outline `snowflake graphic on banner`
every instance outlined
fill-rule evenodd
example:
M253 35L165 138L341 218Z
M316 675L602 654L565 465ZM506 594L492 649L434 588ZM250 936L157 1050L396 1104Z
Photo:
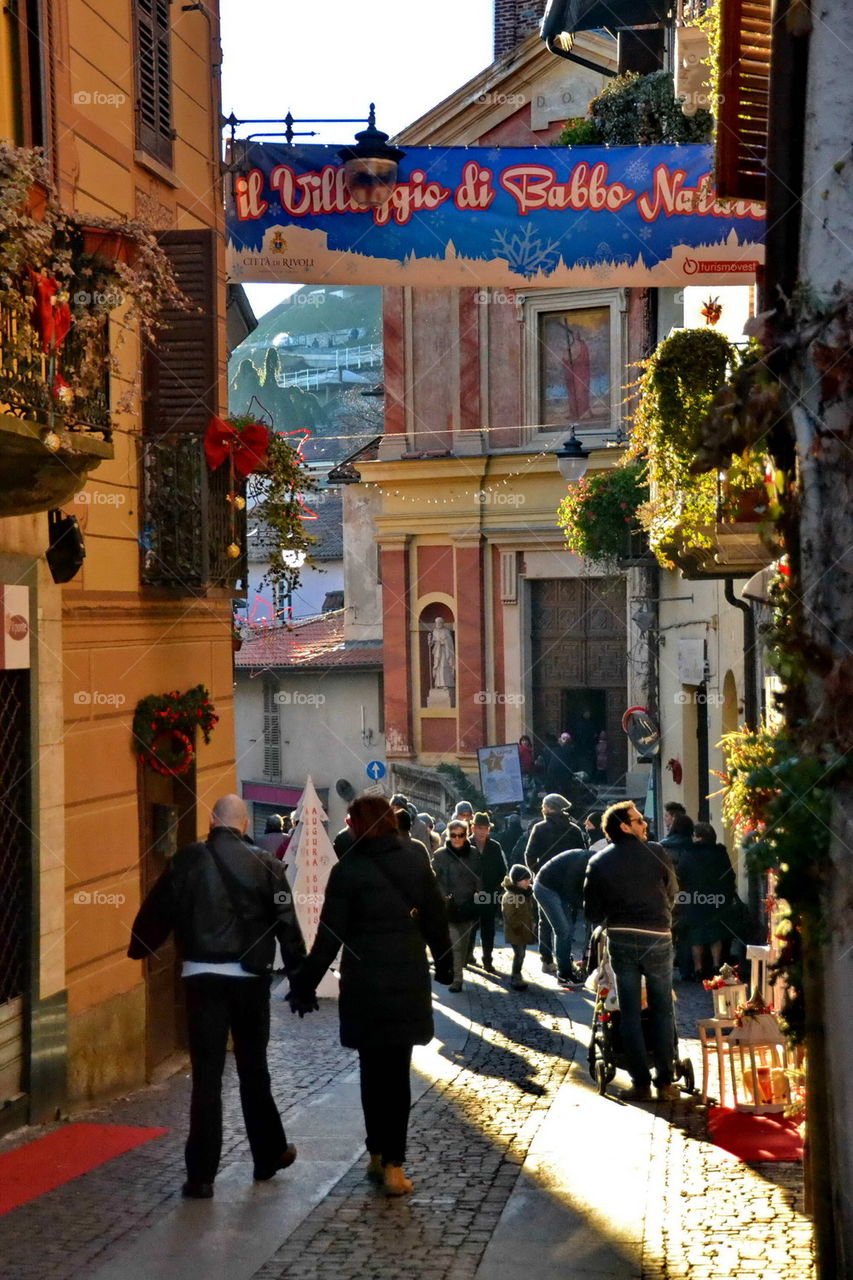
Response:
M637 157L629 162L625 167L624 176L626 180L635 183L645 182L650 176L650 167L648 161L643 157Z
M545 244L536 236L532 227L528 225L523 232L508 233L503 230L497 231L492 240L495 256L506 260L511 269L529 278L538 272L551 273L557 267L560 257L560 247L558 242L550 241Z

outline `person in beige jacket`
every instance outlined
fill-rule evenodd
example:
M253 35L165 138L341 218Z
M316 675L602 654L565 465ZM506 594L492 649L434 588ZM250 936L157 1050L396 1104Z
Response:
M522 976L526 947L537 939L533 904L531 871L522 864L514 864L503 881L504 893L501 900L501 906L504 923L505 940L513 947L513 958L511 978L511 987L516 990L527 990L527 985Z

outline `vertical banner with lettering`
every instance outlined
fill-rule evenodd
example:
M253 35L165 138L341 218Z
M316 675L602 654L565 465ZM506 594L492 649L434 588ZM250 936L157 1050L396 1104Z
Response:
M324 825L328 820L309 774L301 799L294 812L297 825L287 851L287 858L293 867L291 881L296 913L306 946L310 950L316 935L329 874L337 859ZM323 978L317 990L318 997L338 998L338 979L330 969Z

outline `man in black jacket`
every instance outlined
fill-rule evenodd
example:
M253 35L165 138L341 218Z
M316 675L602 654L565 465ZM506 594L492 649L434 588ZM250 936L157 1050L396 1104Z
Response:
M583 829L568 816L572 806L566 797L558 793L549 793L542 800L542 821L534 824L530 829L523 862L535 875L548 859L560 852L571 849L584 848L587 844ZM553 930L547 917L539 910L538 931L540 956L544 973L556 974L558 968L554 962L553 939Z
M286 971L289 976L304 958L305 949L281 863L270 854L246 842L249 815L241 798L230 794L214 803L209 840L179 849L147 896L135 918L128 955L133 959L147 959L173 931L182 962L192 1079L190 1126L185 1152L187 1176L182 1195L190 1198L211 1199L221 1151L222 1129L221 1083L229 1030L232 1036L246 1130L254 1161L254 1180L265 1182L296 1159L296 1148L288 1144L271 1089L267 1058L270 1021L269 994L276 939L280 943Z
M659 1097L674 1097L679 1093L673 1079L675 1039L672 999L672 909L678 886L668 853L658 844L646 841L647 824L632 801L615 804L605 812L602 827L612 843L589 859L584 890L584 908L591 923L606 925L620 1011L622 1042L633 1086L621 1094L628 1101L651 1100L651 1079L641 1021L641 980L645 977L649 1016L650 1047L656 1070L656 1086Z

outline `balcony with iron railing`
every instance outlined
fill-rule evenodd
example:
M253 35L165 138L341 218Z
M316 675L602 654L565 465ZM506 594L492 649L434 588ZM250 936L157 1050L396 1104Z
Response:
M114 456L110 431L109 336L106 318L94 335L89 331L84 335L73 326L61 348L61 354L44 354L19 341L20 316L0 304L0 517L43 511L63 505L84 487L90 471ZM74 371L81 368L84 361L95 372L83 391L75 392Z
M221 590L232 596L245 588L247 575L246 510L235 503L227 466L211 471L206 462L202 436L188 432L148 438L142 445L141 580L145 586L167 590L170 594L202 595ZM244 496L245 482L238 482L236 497Z

